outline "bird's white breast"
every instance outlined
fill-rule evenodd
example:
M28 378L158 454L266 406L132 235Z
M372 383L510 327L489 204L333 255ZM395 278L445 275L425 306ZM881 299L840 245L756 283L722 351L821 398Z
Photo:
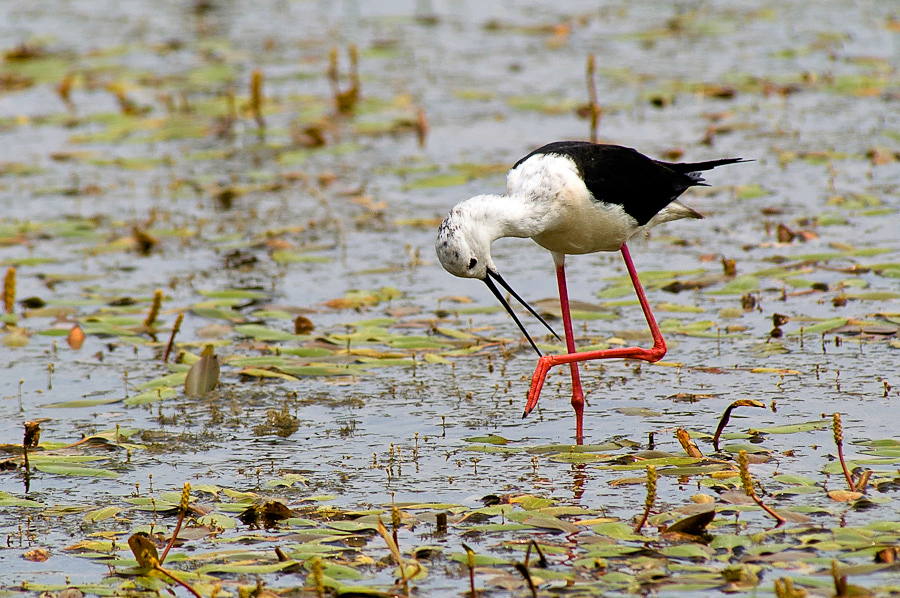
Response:
M531 157L509 172L507 179L508 192L510 196L545 207L548 203L553 216L541 232L532 236L535 242L551 251L567 254L581 254L602 251L616 251L640 228L635 219L628 215L620 205L607 203L600 198L593 198L580 175L574 161L565 156L556 154L538 154Z

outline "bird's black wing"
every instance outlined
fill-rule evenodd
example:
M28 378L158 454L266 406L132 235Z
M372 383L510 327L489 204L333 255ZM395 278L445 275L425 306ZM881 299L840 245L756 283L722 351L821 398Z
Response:
M684 192L688 187L704 184L698 172L721 165L741 161L740 159L728 159L689 164L671 164L654 160L630 148L615 145L597 144L581 141L562 141L548 144L536 150L518 162L514 168L532 156L540 154L557 154L566 156L572 159L595 201L619 205L642 226L646 224L660 211Z

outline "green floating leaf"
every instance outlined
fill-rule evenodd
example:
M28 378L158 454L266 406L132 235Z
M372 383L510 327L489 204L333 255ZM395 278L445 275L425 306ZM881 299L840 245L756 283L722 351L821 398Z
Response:
M269 328L261 325L253 324L235 325L235 332L244 336L252 337L256 341L278 341L295 340L299 338L295 333Z
M262 575L280 572L290 567L295 567L301 564L296 561L290 560L274 563L234 564L213 564L205 565L195 570L195 574L207 574L216 573L239 574Z
M292 376L306 376L310 377L327 376L358 375L365 373L364 367L348 365L343 366L329 365L308 365L304 366L292 366L279 368L281 371Z
M7 258L3 260L0 260L0 266L13 266L22 267L42 265L57 262L58 258L44 257L22 257L20 258Z
M750 454L764 454L768 452L764 447L758 445L747 443L735 443L722 446L722 450L732 454L736 454L743 450Z
M578 104L575 100L564 98L545 95L524 95L520 96L511 96L506 99L507 104L512 108L516 110L541 112L547 114L562 114L573 111Z
M558 453L562 454L575 453L599 453L603 452L616 451L626 447L634 448L641 445L636 443L632 445L630 441L625 441L621 443L613 442L603 444L583 445L570 445L566 444L540 445L527 448L526 451L530 454L549 454Z
M522 452L522 448L514 448L502 446L475 444L462 449L471 452L477 452L491 454L512 454Z
M509 440L498 435L491 434L486 436L471 437L467 438L463 438L464 441L474 443L484 443L498 445L504 445L509 443Z
M266 485L270 487L292 487L296 482L305 486L308 485L308 479L302 475L296 474L286 474L281 478L267 481Z
M601 466L600 469L607 469L615 471L621 471L642 470L646 469L647 465L652 465L656 467L673 466L686 466L696 464L702 462L702 459L684 456L672 456L670 457L659 457L646 459L633 463L618 465Z
M237 521L230 517L218 513L214 513L198 518L198 524L205 525L229 529L234 529L237 525Z
M410 367L415 365L415 361L411 358L383 358L359 357L358 361L368 366L375 367Z
M237 76L235 65L223 62L217 62L202 67L191 69L188 76L188 83L195 87L207 89L212 85L218 85L233 82Z
M162 400L173 398L177 395L177 391L173 388L160 386L124 399L124 403L130 406L141 405L158 402Z
M220 319L232 322L242 322L247 319L239 312L233 310L210 307L195 306L190 308L191 313L198 316L210 319Z
M650 417L657 417L661 415L661 413L657 411L644 407L621 407L614 410L619 413L627 416Z
M23 329L15 328L12 331L0 338L0 344L10 348L19 348L27 346L29 342L29 336Z
M198 294L214 299L229 299L252 300L264 300L269 298L270 294L259 291L240 289L227 289L225 290L199 290Z
M720 535L716 535L710 543L709 546L714 549L723 549L732 550L735 548L746 548L753 543L750 537L744 535L732 534L722 534Z
M752 199L769 196L773 194L772 192L766 189L760 183L753 183L745 185L739 185L734 187L736 198L741 199Z
M549 529L561 531L567 534L573 534L584 530L582 528L572 523L551 516L542 514L538 514L529 517L521 522L524 524L545 529Z
M515 499L513 502L518 504L527 511L531 511L540 509L544 509L556 503L556 500L528 495Z
M599 545L586 545L587 551L585 556L591 558L614 558L630 554L644 550L644 546L631 546L620 544L601 544Z
M139 390L147 390L154 389L158 387L174 387L182 385L187 375L186 371L166 375L138 385L135 387Z
M573 452L570 453L554 454L550 456L548 460L555 463L571 463L575 464L586 463L591 463L603 461L608 461L617 458L616 456L597 454Z
M269 356L249 357L245 357L237 356L228 358L226 364L239 367L276 367L296 365L299 360L289 357L278 355L267 355ZM325 355L331 355L327 351Z
M498 523L494 524L489 524L477 525L466 529L480 533L490 533L507 532L525 530L533 530L534 528L529 525L518 523Z
M712 556L711 550L705 546L697 544L680 544L676 545L663 547L660 551L664 556L675 558L701 559L706 560Z
M340 531L350 532L371 531L377 531L377 523L372 521L368 522L355 520L357 521L334 521L327 524L330 528Z
M45 506L43 503L27 499L18 498L8 492L0 491L0 507L14 507L37 508L41 508Z
M634 293L633 286L630 284L623 284L606 288L606 289L596 292L595 296L602 299L615 299L623 297L630 296Z
M282 354L310 358L318 358L331 356L334 352L334 351L325 348L315 347L281 347L277 350Z
M814 323L814 324L808 326L804 325L800 328L789 331L787 335L812 334L822 334L846 325L848 321L848 318L836 317Z
M888 301L900 298L900 292L882 291L870 291L872 292L858 293L847 293L846 296L851 299L873 301Z
M796 424L778 426L774 426L763 428L751 428L749 433L776 434L786 434L824 429L831 427L833 421L829 420L821 420Z
M92 407L117 403L123 401L123 398L107 397L102 398L83 399L45 404L43 407L48 408L75 408Z
M67 476L100 477L103 478L115 478L120 477L118 473L108 470L83 467L73 465L71 466L47 463L40 463L35 465L36 469L45 473Z
M318 502L327 502L335 500L339 496L334 494L327 494L323 495L316 495L304 498L305 501Z
M814 486L817 484L816 480L804 476L784 474L774 475L773 479L783 484L807 486Z
M108 457L97 455L65 455L41 453L30 454L29 459L31 463L38 464L44 463L53 464L85 463L104 460Z
M452 364L452 361L440 355L433 353L426 353L424 356L424 360L429 363L436 364L447 365Z
M300 380L294 376L284 372L258 368L247 367L238 372L243 376L248 376L260 378L278 378L290 382L296 382Z
M90 511L83 516L83 520L87 523L94 523L115 517L122 510L120 507L108 506L102 508Z
M410 350L425 349L441 349L453 346L452 344L429 337L414 337L398 338L388 341L388 345L395 348Z
M307 252L287 250L279 250L272 252L271 257L274 262L280 264L311 263L327 263L333 260L325 256L311 255Z
M756 291L759 287L759 279L753 275L743 275L735 278L728 282L723 288L709 291L706 293L712 295L725 295L744 294Z
M653 308L655 312L662 311L666 312L687 313L703 313L707 310L702 307L696 306L677 304L669 302L662 302L664 303L655 304ZM743 313L742 309L740 313Z
M352 567L338 563L328 562L323 568L323 573L327 576L334 579L343 579L358 580L363 578L363 575L356 569Z
M501 557L482 554L474 554L475 566L487 567L488 566L495 566L512 565L512 561ZM457 562L465 564L469 562L467 553L463 552L464 553L454 553L448 556L450 559Z
M649 538L635 533L633 527L621 522L605 522L592 527L593 531L599 535L622 541L632 541L645 542Z

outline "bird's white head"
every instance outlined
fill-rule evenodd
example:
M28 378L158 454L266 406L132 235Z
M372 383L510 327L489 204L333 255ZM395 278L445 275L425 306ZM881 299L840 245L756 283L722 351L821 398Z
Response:
M486 279L489 271L497 272L490 254L490 246L493 240L489 229L474 212L470 200L456 205L440 225L435 244L436 253L444 269L456 276L466 278Z
M537 353L541 355L540 350L495 284L495 282L505 289L535 316L554 336L559 337L539 314L518 295L500 275L491 257L490 250L491 242L503 236L520 236L504 226L504 221L496 207L499 197L486 195L473 197L455 206L440 225L435 245L437 255L444 269L455 276L482 280L514 320Z

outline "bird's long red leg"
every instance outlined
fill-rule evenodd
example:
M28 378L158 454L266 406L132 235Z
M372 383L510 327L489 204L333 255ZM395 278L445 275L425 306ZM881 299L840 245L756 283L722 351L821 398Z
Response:
M568 297L565 273L565 255L554 253L553 256L555 260L561 310L568 354L576 354L573 328ZM576 442L581 445L583 438L583 425L584 395L580 380L577 362L573 361L570 365L572 385L572 398L571 403L576 415Z
M654 341L653 347L649 349L637 347L627 347L575 353L569 344L569 353L560 355L545 355L540 358L532 380L523 417L528 415L537 404L546 375L551 367L567 363L574 365L581 361L610 358L627 358L644 360L652 363L662 359L666 352L666 345L650 308L636 272L627 246L623 243L621 252ZM566 299L566 307L563 311L564 317L568 314L568 299ZM571 323L566 331L567 343L570 336ZM580 426L581 415L576 408ZM561 294L564 287L564 280L560 286ZM575 380L573 374L573 386Z

